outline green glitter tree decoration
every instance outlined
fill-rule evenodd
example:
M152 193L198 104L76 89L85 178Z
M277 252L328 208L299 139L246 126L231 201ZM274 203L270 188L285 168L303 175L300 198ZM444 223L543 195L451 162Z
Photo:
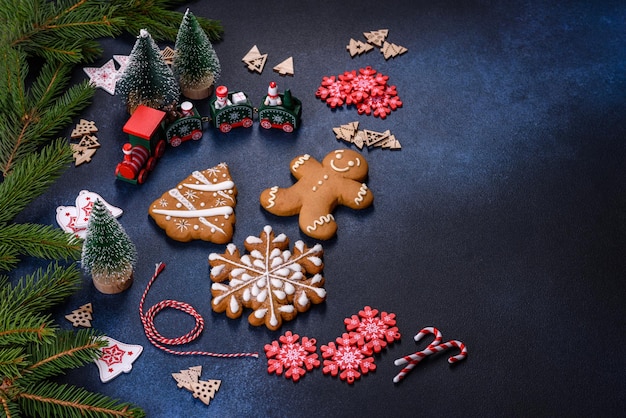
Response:
M158 47L147 30L142 29L130 54L126 69L116 84L116 91L126 104L128 110L131 115L140 104L160 110L177 104L180 96L180 87L171 70L164 60Z
M175 46L175 52L173 63L173 71L179 81L183 94L190 99L202 99L208 97L212 92L213 85L219 78L221 71L220 62L208 36L199 24L195 16L187 8L178 31Z
M94 204L89 220L85 240L83 244L81 264L85 271L92 274L94 284L100 292L108 294L120 293L128 288L132 283L134 266L136 259L136 248L120 223L113 216L106 207L103 202L98 199Z

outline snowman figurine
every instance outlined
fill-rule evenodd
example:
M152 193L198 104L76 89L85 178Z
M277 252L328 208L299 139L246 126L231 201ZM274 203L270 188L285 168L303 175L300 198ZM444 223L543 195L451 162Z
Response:
M265 99L264 104L267 106L278 106L282 105L282 101L278 93L277 87L276 83L273 81L269 83L268 89L268 93Z
M215 105L214 103L216 109L221 109L232 104L228 98L228 89L227 87L222 85L223 86L218 86L216 89L216 98Z

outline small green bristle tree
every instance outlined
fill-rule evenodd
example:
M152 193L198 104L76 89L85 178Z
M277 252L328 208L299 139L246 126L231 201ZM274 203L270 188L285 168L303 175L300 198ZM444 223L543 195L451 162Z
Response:
M116 91L127 106L129 113L133 113L140 104L160 110L178 103L180 95L180 87L171 69L166 63L158 47L147 30L142 29L130 54L126 68L116 85Z
M100 292L108 294L120 293L128 288L132 283L133 272L136 259L136 248L122 226L109 211L101 200L97 199L90 214L86 235L83 245L81 263L83 268L92 275L94 284Z
M195 16L187 9L180 24L175 45L175 52L173 63L173 71L179 81L183 95L191 99L202 99L207 97L211 94L214 83L219 79L221 72L220 62L208 36L199 24Z

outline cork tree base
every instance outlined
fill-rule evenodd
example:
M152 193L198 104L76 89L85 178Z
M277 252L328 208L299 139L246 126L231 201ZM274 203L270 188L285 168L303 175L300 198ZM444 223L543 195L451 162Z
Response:
M193 100L199 100L207 98L213 93L213 86L207 87L209 88L196 89L182 88L182 94L187 98Z
M95 278L93 280L94 285L99 292L106 294L115 294L120 293L128 289L132 285L133 279L133 275L124 281L117 281L112 283L108 283L104 280L99 280Z

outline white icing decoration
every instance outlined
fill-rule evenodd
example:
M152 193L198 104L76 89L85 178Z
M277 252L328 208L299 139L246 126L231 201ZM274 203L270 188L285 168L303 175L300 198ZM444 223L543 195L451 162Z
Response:
M276 194L279 188L278 186L274 186L269 189L270 190L269 195L268 204L266 207L266 208L270 208L274 206L275 204Z
M298 158L292 167L292 170L296 170L309 159L310 159L310 155L308 154L306 154Z
M153 210L154 213L169 216L174 216L184 218L189 218L224 215L228 215L233 213L233 207L220 207L218 208L211 208L195 210L173 210L157 209Z
M221 183L211 184L193 184L183 183L184 186L190 189L201 191L219 191L231 189L234 187L234 182L230 181L219 182Z
M223 270L225 266L226 265L217 265L219 266L212 267L211 270L211 276L215 277L219 275ZM213 253L209 258L211 261L211 256L214 255Z
M281 312L289 313L293 313L295 309L293 305L281 305L278 310Z
M233 295L230 300L230 311L234 313L239 311L239 304L235 297Z
M312 262L314 265L319 266L322 264L322 260L318 257L309 257L308 260Z
M267 309L265 308L261 308L263 309L258 309L254 312L254 316L258 319L259 319L263 318L266 314L267 313Z
M365 194L366 196L368 192L367 184L363 183L360 188L356 198L354 200L357 205L360 205L361 202L363 202Z
M229 288L226 286L220 283L213 283L211 287L212 289L222 291L228 291Z
M329 215L323 215L319 218L313 222L314 223L306 228L308 232L311 232L316 230L318 226L320 226L326 223L329 223L334 220L334 218L332 214L327 214Z
M274 239L273 242L284 242L287 238L288 237L284 234L282 233Z
M308 305L309 301L309 300L305 292L302 292L297 302L300 306L305 307Z

